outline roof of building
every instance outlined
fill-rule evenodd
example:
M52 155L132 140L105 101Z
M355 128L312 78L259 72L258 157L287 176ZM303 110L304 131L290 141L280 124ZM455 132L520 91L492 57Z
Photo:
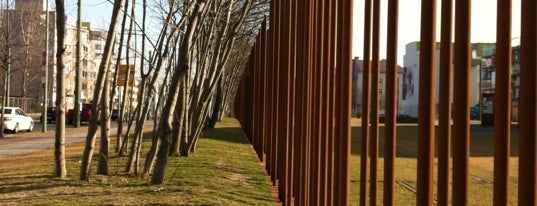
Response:
M380 60L380 73L386 73L386 59L382 59L384 60ZM353 63L355 63L357 62L359 72L363 71L363 60L361 60L353 59ZM397 65L398 69L398 73L403 73L403 67Z

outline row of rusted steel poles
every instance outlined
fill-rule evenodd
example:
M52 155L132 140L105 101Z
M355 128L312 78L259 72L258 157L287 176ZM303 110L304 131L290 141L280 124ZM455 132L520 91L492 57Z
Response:
M438 114L439 114L437 137L435 135L436 49L436 0L423 0L421 7L421 27L419 79L418 138L417 205L434 205L434 160L435 138L438 138L438 168L437 205L448 205L450 201L449 196L450 175L449 165L452 157L452 205L468 205L470 131L469 110L471 56L470 43L471 1L455 1L455 44L452 43L453 0L442 0L440 73ZM519 168L518 205L537 205L537 198L537 151L537 106L537 49L537 3L532 0L522 0L522 13L519 118ZM360 205L366 205L368 196L370 205L377 205L377 168L379 132L379 95L379 54L380 0L365 0L364 21L364 44L361 147ZM511 20L512 12L511 0L498 0L495 95L494 106L494 205L507 205L511 203L509 199L509 167L511 124ZM396 59L398 0L388 0L388 40L386 79L386 118L383 205L394 205L393 197L395 142L396 90ZM450 94L455 91L452 111ZM452 46L455 54L452 59ZM453 124L453 136L450 132ZM367 185L369 181L369 196Z
M351 81L351 60L352 0L336 0L332 1L314 0L272 0L270 6L269 19L262 24L238 91L235 104L235 113L260 160L265 162L267 172L273 184L277 185L279 200L285 205L347 205L349 201L349 180Z
M381 9L380 0L365 0L364 21L364 50L362 91L362 106L361 111L362 117L361 128L361 145L360 149L361 153L360 178L360 205L366 205L368 196L370 205L377 205L377 185L378 179L377 170L378 166L379 128L379 97L380 55L380 15ZM395 181L394 172L395 168L396 134L397 96L398 87L396 83L398 71L397 62L398 9L399 4L399 0L388 0L388 26L386 76L385 120L384 151L384 166L383 205L394 205L394 185ZM368 188L367 187L369 181L369 195L367 195Z

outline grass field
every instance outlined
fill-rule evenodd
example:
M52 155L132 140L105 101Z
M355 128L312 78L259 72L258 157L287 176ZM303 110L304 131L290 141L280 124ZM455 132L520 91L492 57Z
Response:
M90 182L78 181L80 167L79 163L83 148L83 144L69 146L67 150L67 156L68 180L52 179L53 163L53 151L49 150L37 152L22 156L4 159L0 159L0 205L26 205L30 204L45 205L135 205L160 204L177 205L275 205L263 172L247 141L242 135L237 122L231 119L227 119L218 125L217 129L207 131L200 140L197 153L187 158L170 158L164 187L151 187L147 185L148 177L132 177L122 173L127 158L111 158L110 163L112 176L102 176L92 175Z
M477 129L471 132L470 165L470 183L469 187L470 193L470 205L492 205L492 193L493 189L491 181L493 177L493 135L490 129ZM417 126L410 124L407 125L403 124L397 127L397 135L396 166L395 176L396 180L407 182L415 188L416 187L417 153ZM352 137L351 178L351 205L358 205L359 197L360 163L360 121L353 118ZM511 143L511 149L510 174L511 178L510 191L510 197L511 205L516 205L517 200L518 168L517 147L518 149L518 135L513 132ZM395 191L395 205L416 205L416 198L415 194L398 184L396 184ZM384 132L382 126L380 130L379 146L380 156L378 164L378 203L382 205L383 173L383 144ZM435 180L436 182L437 162L435 159Z
M147 185L148 177L133 177L122 173L126 157L113 157L110 162L112 176L101 176L93 175L90 182L78 181L79 163L83 148L82 144L72 145L67 148L68 180L52 179L53 163L53 150L47 150L13 158L0 159L0 205L25 205L29 204L50 205L71 205L75 203L87 205L117 204L124 205L156 204L219 205L275 205L264 174L247 141L242 135L238 121L231 119L226 119L219 124L217 129L205 131L199 144L197 153L188 158L170 158L164 187L151 187ZM490 181L493 177L493 137L490 129L478 129L472 132L470 167L470 205L492 205L492 185ZM413 124L400 124L397 130L396 180L405 182L409 185L415 187L417 162L416 156L417 140L417 126ZM351 205L358 205L359 200L360 136L359 120L353 118L351 169ZM516 151L518 147L517 134L514 133L511 143L512 152L511 167L511 204L516 206L518 160ZM396 183L395 205L416 205L416 197L414 193ZM380 158L378 164L378 203L382 205L383 151L383 130L381 126L379 144Z

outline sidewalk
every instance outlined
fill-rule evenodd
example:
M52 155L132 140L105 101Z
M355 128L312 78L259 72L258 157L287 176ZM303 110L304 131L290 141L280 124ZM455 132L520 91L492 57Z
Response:
M46 134L41 132L41 124L36 124L34 131L29 133L24 131L22 131L17 134L8 134L6 138L0 140L0 159L3 158L20 155L31 152L54 148L55 135L54 128L55 124L48 124L47 130ZM65 141L66 145L85 141L87 133L88 127L87 125L83 125L78 128L73 128L69 126L66 126L66 130ZM111 124L110 134L115 136L117 131L117 124ZM153 127L153 121L145 121L145 127ZM100 128L96 134L98 139L100 136ZM126 130L126 126L124 126L124 130ZM127 132L123 131L123 135Z

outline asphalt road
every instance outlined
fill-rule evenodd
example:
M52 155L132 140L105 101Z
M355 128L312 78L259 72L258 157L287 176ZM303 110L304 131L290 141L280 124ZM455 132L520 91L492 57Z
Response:
M42 124L36 121L34 131L32 132L21 131L16 134L11 134L6 131L6 138L0 138L0 158L4 158L23 154L40 150L54 148L55 132L54 133L55 124L47 124L47 133L42 133ZM70 125L66 125L66 133L65 137L67 145L85 141L87 133L88 125L83 123L78 129ZM117 123L113 122L111 126L110 134L115 135L117 131ZM145 121L145 127L152 127L153 121ZM97 133L97 137L100 137L100 128Z

